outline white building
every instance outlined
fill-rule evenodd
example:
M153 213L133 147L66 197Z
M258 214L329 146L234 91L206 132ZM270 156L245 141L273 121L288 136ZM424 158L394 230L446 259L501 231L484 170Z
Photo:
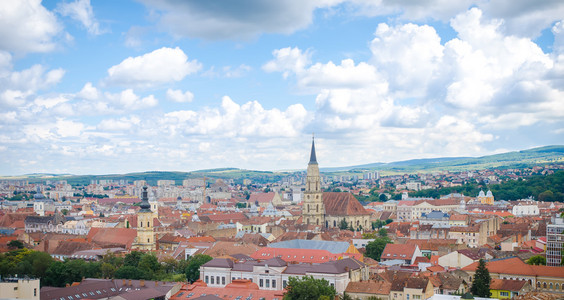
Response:
M512 214L515 216L524 216L539 215L539 208L536 201L535 201L531 199L528 199L524 200L520 200L519 203L512 208Z

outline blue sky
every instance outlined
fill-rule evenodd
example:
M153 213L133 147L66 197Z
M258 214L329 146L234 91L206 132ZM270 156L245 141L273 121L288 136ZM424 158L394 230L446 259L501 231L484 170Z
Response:
M328 167L446 156L477 156L563 143L564 131L564 1L383 0L233 1L150 0L128 1L50 1L24 0L0 2L0 117L0 175L16 175L41 172L83 174L123 173L152 170L186 171L222 167L232 167L263 170L303 169L307 162L312 133L315 132L319 164Z

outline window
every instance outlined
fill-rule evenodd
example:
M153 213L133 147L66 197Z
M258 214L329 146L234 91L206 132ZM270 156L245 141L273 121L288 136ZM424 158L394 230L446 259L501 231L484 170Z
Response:
M510 293L501 291L500 294L500 296L508 297L510 295L508 294Z
M206 275L205 278L205 283L209 283L209 276Z
M553 283L551 283L553 282L549 283L549 288L552 289L553 289Z
M38 296L37 295L37 288L34 288L34 297Z
M218 276L216 276L216 283L219 284L220 284L220 277Z
M270 288L270 279L266 279L265 281L266 285L265 283L266 288Z
M287 280L283 280L283 288L286 288L287 284Z
M406 300L410 300L410 294L406 294Z
M259 279L259 287L263 287L263 279Z
M421 299L421 295L413 295L413 299L416 300L417 299Z
M215 277L211 276L211 284L214 284L214 278Z
M272 288L276 288L276 281L274 278L272 281Z
M143 227L143 222L140 222L140 227Z

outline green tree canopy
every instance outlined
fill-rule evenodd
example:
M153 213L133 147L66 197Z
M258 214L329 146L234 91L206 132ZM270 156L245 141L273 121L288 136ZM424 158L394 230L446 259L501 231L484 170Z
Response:
M324 296L330 299L334 298L336 294L335 288L331 286L327 280L323 279L315 279L311 276L304 276L300 278L294 277L290 277L286 288L287 292L282 299L289 300L317 300Z
M474 296L481 297L486 297L486 298L490 297L490 288L491 278L485 262L482 258L481 260L480 258L478 266L476 270L470 291Z
M202 254L197 254L192 257L189 260L185 270L186 276L187 281L191 283L199 279L200 275L200 271L199 270L201 265L202 265L213 259L211 256Z
M532 257L527 260L527 264L532 265L546 265L546 259L544 256L540 255L537 255Z
M382 256L382 253L386 247L387 244L391 244L392 242L389 237L385 236L386 237L379 237L375 239L371 242L367 244L366 245L366 251L365 255L375 260L380 261L380 256Z

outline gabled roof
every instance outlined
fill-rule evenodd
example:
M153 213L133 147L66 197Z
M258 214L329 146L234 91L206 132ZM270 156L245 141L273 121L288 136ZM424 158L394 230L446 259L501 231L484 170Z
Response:
M508 291L517 292L521 290L528 282L523 280L519 280L499 279L491 279L490 288L492 290L504 290Z
M326 215L337 216L367 215L371 215L370 214L351 193L343 192L323 192L322 198L325 208Z
M381 256L381 259L392 259L411 260L417 248L417 245L409 244L387 244L385 247Z
M376 294L379 295L389 295L391 288L391 284L387 282L383 281L361 281L357 282L349 282L344 292L351 293Z
M525 263L520 259L516 257L506 259L486 262L486 266L490 273L497 273L521 275L538 276L544 276L553 277L564 278L564 274L562 267L540 266L533 265L529 265ZM467 271L475 271L479 263L480 262L475 262L461 269Z

